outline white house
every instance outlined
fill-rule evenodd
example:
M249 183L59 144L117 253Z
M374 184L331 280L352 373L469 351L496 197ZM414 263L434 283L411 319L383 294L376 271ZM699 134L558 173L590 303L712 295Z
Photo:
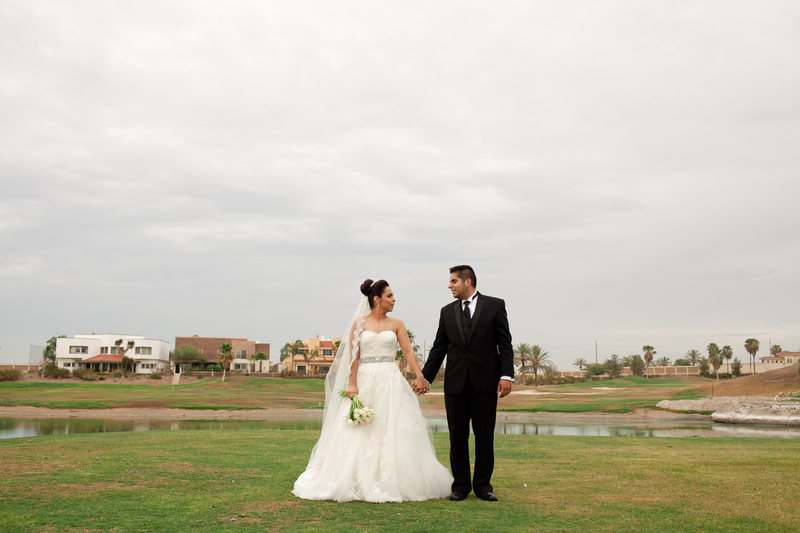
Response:
M129 342L133 341L133 347L124 354L134 360L134 373L145 374L169 369L169 344L163 340L148 339L143 336L135 335L105 334L92 335L76 335L72 338L58 338L56 349L56 363L59 368L75 369L84 368L104 372L112 371L118 369L122 358L122 354L128 346ZM121 350L114 344L121 338L122 342L120 346Z

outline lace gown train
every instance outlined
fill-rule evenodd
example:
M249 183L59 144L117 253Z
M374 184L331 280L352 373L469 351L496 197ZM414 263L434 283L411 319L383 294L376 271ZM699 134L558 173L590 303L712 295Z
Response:
M364 404L374 410L376 416L371 423L361 426L350 426L345 421L350 402L344 402L343 410L336 419L328 445L321 449L319 441L315 447L306 469L295 482L293 493L300 498L318 500L385 502L416 501L446 497L450 493L452 478L446 468L437 460L417 398L395 363L396 335L391 331L380 332L364 331L361 337L361 358L357 375L358 395Z

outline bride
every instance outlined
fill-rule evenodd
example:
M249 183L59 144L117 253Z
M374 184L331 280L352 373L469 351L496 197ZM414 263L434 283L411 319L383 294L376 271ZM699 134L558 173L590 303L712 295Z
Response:
M320 437L312 452L306 469L296 481L292 493L301 498L315 500L386 502L415 501L448 497L453 479L448 471L436 458L427 426L412 388L401 374L395 362L397 344L416 375L415 386L422 389L427 387L402 320L386 316L392 310L396 300L386 280L374 281L367 279L361 287L362 298L344 336L325 382L325 406ZM375 414L373 421L365 425L355 426L346 423L352 397L357 394L364 405L372 409ZM346 389L346 399L337 393Z

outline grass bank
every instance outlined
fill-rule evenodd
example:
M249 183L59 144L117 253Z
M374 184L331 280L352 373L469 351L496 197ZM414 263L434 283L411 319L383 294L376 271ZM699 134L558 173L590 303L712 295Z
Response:
M0 382L0 395L10 400L5 405L18 405L62 409L158 408L202 409L206 410L237 409L261 409L271 407L298 408L317 408L324 399L323 381L319 380L291 380L242 376L231 376L223 383L219 377L178 385L163 384L155 385L132 382L104 383L73 381L31 382Z
M296 499L289 492L295 479L303 469L318 432L291 431L209 430L57 436L0 441L0 529L9 533L111 531L138 532L311 531L399 531L406 532L492 531L591 532L632 531L665 532L795 532L800 516L795 503L800 496L800 442L779 440L669 439L497 436L497 463L493 482L501 502L487 503L472 497L463 502L435 501L395 504L315 502ZM447 465L447 435L433 436L440 460Z
M218 409L307 408L319 408L324 400L323 380L317 379L281 379L234 375L223 383L217 378L173 386L168 384L156 385L132 382L100 383L70 381L34 382L0 382L0 396L10 399L7 405L17 405L64 409L105 409L118 407L175 408L211 410ZM661 399L689 399L699 397L704 380L697 378L662 377L654 379L636 378L622 378L614 380L547 387L516 387L510 396L500 400L498 407L501 411L560 412L626 412L636 409L653 407ZM442 394L431 394L419 398L423 407L444 408ZM442 393L442 383L435 383L431 392Z

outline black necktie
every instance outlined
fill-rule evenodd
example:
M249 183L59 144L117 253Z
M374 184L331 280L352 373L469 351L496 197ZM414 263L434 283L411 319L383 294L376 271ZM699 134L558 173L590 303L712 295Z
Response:
M463 313L465 321L466 324L468 328L471 327L471 315L469 305L469 301L468 299L465 303Z

